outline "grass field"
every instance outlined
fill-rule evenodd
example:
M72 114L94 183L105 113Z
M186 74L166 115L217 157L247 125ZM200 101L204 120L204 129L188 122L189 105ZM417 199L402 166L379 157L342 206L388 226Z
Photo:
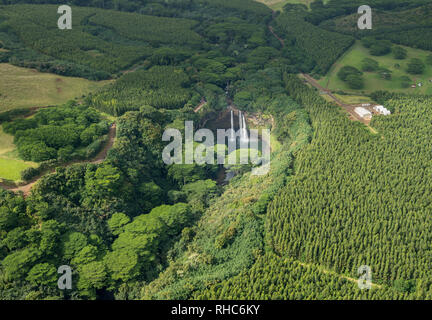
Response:
M370 97L351 95L343 95L335 94L336 97L343 102L347 104L352 104L369 103L373 103L373 102Z
M386 90L396 92L413 93L432 94L432 83L428 81L432 78L432 66L427 66L423 75L411 75L405 72L408 63L411 58L418 58L424 61L431 52L407 47L403 47L408 51L408 57L404 60L398 60L394 59L392 54L379 57L370 55L368 49L364 48L358 41L357 43L341 57L332 67L327 75L319 80L320 85L334 91L340 90L353 95L360 95L363 93L368 93L379 90ZM348 65L361 69L361 63L364 58L370 58L378 61L381 67L385 67L393 72L392 80L383 80L377 73L365 72L363 75L365 86L362 90L357 90L350 89L347 84L338 78L337 74L341 67ZM402 76L407 76L414 81L423 83L423 87L411 88L402 88ZM395 64L400 64L400 69L395 68Z
M17 67L6 63L0 63L0 112L16 108L21 108L62 104L72 99L80 97L105 85L107 81L97 82L79 78L67 77L46 73L41 73L36 70Z
M274 10L278 10L282 11L284 6L289 3L294 4L304 4L308 6L309 8L310 4L315 0L255 0L262 3L263 3L269 7ZM325 0L324 3L328 2Z
M16 147L13 143L13 136L7 134L3 132L2 126L0 126L0 181L4 179L14 181L19 181L21 171L29 167L37 167L37 163L27 162L19 159L17 155Z

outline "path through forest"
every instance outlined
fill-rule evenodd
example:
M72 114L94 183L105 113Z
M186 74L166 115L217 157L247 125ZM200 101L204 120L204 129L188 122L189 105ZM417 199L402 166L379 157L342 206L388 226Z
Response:
M273 35L276 39L278 39L282 46L283 48L285 45L284 40L277 35L274 30L272 26L269 25L268 28L269 30ZM272 14L272 19L274 20L276 16L276 11L273 11Z
M203 97L200 103L196 108L195 106L194 112L196 113L201 110L202 107L207 103L205 99Z

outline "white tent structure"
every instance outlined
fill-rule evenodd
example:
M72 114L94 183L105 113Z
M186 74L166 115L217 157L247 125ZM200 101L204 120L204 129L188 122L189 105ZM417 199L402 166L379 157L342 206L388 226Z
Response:
M372 113L368 110L362 107L356 107L354 110L360 117L366 120L370 120L372 117Z
M374 107L374 110L383 115L390 115L391 113L390 111L383 106L382 105L378 105Z

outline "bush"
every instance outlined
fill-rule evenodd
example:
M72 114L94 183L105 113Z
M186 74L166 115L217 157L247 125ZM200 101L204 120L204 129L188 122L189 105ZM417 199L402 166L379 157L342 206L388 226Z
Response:
M21 173L21 180L25 181L29 181L35 177L40 174L40 169L31 167L24 169Z

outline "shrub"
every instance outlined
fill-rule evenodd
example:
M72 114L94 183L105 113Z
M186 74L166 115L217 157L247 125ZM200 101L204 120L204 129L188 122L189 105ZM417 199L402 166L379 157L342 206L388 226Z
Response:
M29 181L35 177L40 174L40 170L37 168L30 167L25 169L21 172L21 180L25 181Z

